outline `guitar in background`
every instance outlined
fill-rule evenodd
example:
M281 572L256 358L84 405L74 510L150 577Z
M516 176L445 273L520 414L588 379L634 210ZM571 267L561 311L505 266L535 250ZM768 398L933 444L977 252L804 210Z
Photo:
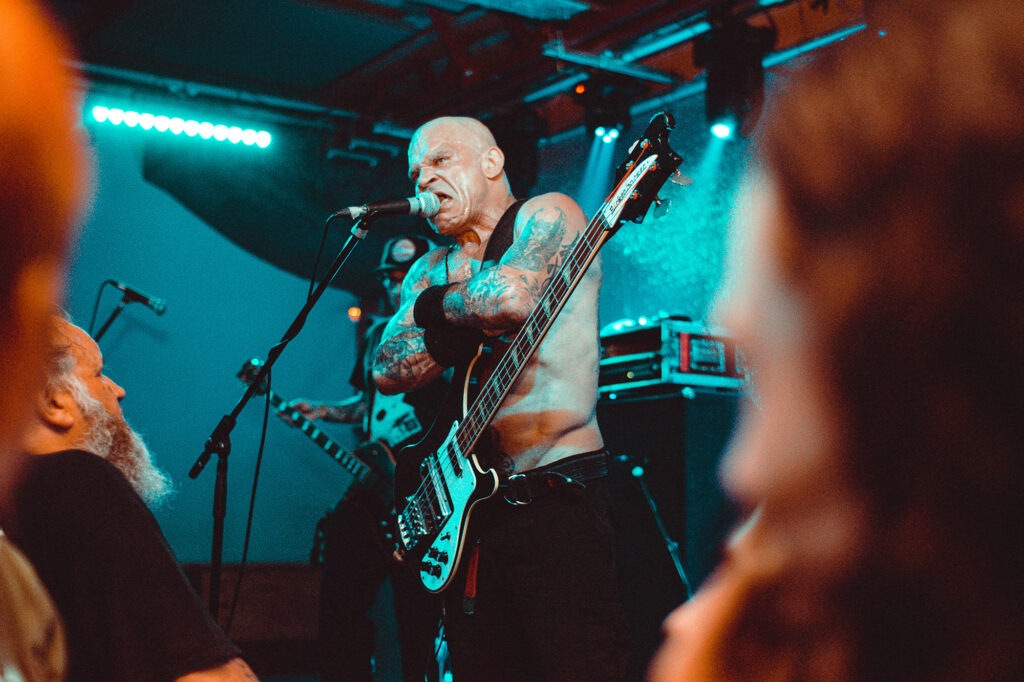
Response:
M394 457L388 444L383 441L367 441L352 451L346 450L300 411L290 407L288 402L264 385L254 387L257 395L267 394L272 408L284 417L286 422L291 424L309 438L333 460L354 477L355 481L369 490L377 497L382 509L390 509L393 505L393 491ZM251 384L264 363L257 358L252 358L243 365L237 376L246 384Z

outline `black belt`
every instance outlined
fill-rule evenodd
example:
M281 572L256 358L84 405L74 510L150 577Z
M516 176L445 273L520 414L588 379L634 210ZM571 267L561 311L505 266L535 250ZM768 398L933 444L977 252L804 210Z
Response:
M604 477L609 473L607 449L568 457L549 465L525 472L502 477L499 487L504 489L504 499L512 505L528 505L533 501L566 486L584 487L586 482Z

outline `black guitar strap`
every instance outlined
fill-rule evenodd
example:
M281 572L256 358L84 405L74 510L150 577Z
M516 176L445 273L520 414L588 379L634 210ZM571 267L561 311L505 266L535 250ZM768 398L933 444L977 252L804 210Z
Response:
M514 202L501 217L495 227L489 239L484 255L484 263L495 262L503 256L513 241L515 220L522 206L527 200L521 199Z
M485 267L501 258L511 245L513 240L515 219L526 200L521 199L514 202L501 217L495 227L489 239L484 255L483 263ZM463 612L471 616L475 610L475 600L477 595L476 580L480 549L480 538L475 538L469 550L469 555L467 559L467 571L463 596ZM477 443L477 453L493 452L493 445L486 442ZM486 434L481 440L487 441Z
M496 225L489 239L484 255L482 267L492 267L506 252L511 245L514 237L514 225L519 212L526 199L519 199L509 206ZM477 453L483 456L487 453L493 452L493 446L488 441L488 436L486 432L476 447Z

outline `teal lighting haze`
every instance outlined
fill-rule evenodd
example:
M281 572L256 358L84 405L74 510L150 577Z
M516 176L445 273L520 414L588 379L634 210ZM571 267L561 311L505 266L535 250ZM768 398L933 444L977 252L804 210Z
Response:
M617 162L615 155L617 146L615 138L605 142L605 137L596 135L592 137L590 149L576 198L588 218L593 216L612 189L614 177L614 169Z

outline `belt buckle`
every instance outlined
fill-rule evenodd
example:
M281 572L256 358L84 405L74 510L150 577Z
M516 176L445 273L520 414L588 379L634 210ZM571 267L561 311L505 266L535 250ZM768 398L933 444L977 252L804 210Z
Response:
M508 476L507 481L507 491L504 497L505 501L514 506L522 506L529 505L532 501L532 497L530 494L527 476L523 473L518 473Z

